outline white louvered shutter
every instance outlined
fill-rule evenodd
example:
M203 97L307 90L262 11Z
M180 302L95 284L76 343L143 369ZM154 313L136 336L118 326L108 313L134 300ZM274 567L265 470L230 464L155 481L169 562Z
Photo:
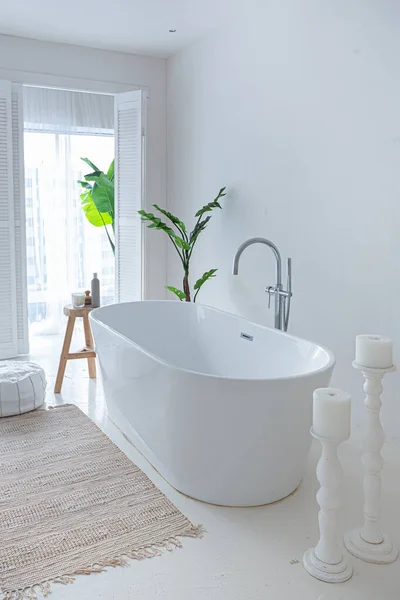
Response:
M116 215L115 222L116 244L116 296L117 302L124 302L141 300L142 294L142 224L137 211L141 209L142 199L142 91L133 91L116 95L115 100L115 203Z
M11 82L0 81L0 359L9 358L18 355L17 326L15 263L15 238L14 215L12 134L12 113Z
M18 354L25 354L29 352L28 320L27 293L27 284L26 233L25 198L24 155L24 124L22 110L23 103L22 96L22 84L12 84L12 137L13 159L13 183L14 205L15 247L15 257L16 271L15 275L16 285L17 336L18 340Z

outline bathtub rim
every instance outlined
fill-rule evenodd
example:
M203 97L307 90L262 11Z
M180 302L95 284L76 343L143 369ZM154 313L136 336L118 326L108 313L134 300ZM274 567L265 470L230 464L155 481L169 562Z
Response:
M160 303L166 304L178 303L174 300L141 300L137 301L114 303L109 305L93 309L89 314L89 319L95 322L118 337L122 339L147 356L164 367L183 373L220 380L226 380L236 382L275 382L302 379L312 377L315 375L334 368L336 361L334 353L324 346L315 342L260 324L235 314L204 304L196 303L197 306L203 307L212 311L231 316L240 321L245 322L265 330L271 331L287 338L294 340L311 344L325 352L328 357L328 361L326 365L315 370L305 373L277 377L259 378L253 378L233 377L222 375L211 374L184 368L170 363L148 350L125 335L117 331L109 325L105 323L97 317L97 313L105 309L123 304ZM192 305L195 303L183 303Z

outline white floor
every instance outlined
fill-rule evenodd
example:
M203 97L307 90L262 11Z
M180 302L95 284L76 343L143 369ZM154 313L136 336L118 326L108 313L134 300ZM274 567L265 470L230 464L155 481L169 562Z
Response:
M325 584L310 577L302 567L303 552L317 542L317 518L315 465L318 455L318 448L315 444L311 451L306 475L299 489L291 497L269 506L252 509L235 509L216 507L189 499L173 490L109 421L100 379L88 380L85 360L71 361L67 367L62 394L54 395L53 390L61 344L60 338L35 338L30 359L40 363L46 370L48 381L47 404L75 403L136 463L145 471L154 482L192 522L204 524L207 532L202 540L183 539L183 548L152 559L132 562L129 567L110 569L100 574L77 577L75 583L67 586L53 585L52 600L114 600L298 600L400 600L400 561L388 566L369 565L351 557L354 567L354 576L349 582L342 584ZM343 445L341 453L345 475L347 504L342 516L342 531L360 523L362 502L359 440L360 432L356 431L351 441ZM400 547L400 523L399 512L400 490L400 449L384 446L385 462L383 524Z

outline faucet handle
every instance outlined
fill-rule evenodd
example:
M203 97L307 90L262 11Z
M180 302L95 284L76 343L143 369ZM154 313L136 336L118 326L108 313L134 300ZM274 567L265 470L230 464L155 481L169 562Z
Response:
M276 288L273 286L269 286L266 289L267 294L268 292L268 310L271 306L271 298L276 292Z

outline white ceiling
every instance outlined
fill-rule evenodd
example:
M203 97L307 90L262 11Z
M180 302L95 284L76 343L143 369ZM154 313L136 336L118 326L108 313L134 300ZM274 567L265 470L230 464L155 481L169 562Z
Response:
M48 41L52 41L161 57L167 57L226 24L237 17L246 4L245 0L62 0L14 0L1 3L0 33ZM176 33L169 33L169 29L176 29Z

